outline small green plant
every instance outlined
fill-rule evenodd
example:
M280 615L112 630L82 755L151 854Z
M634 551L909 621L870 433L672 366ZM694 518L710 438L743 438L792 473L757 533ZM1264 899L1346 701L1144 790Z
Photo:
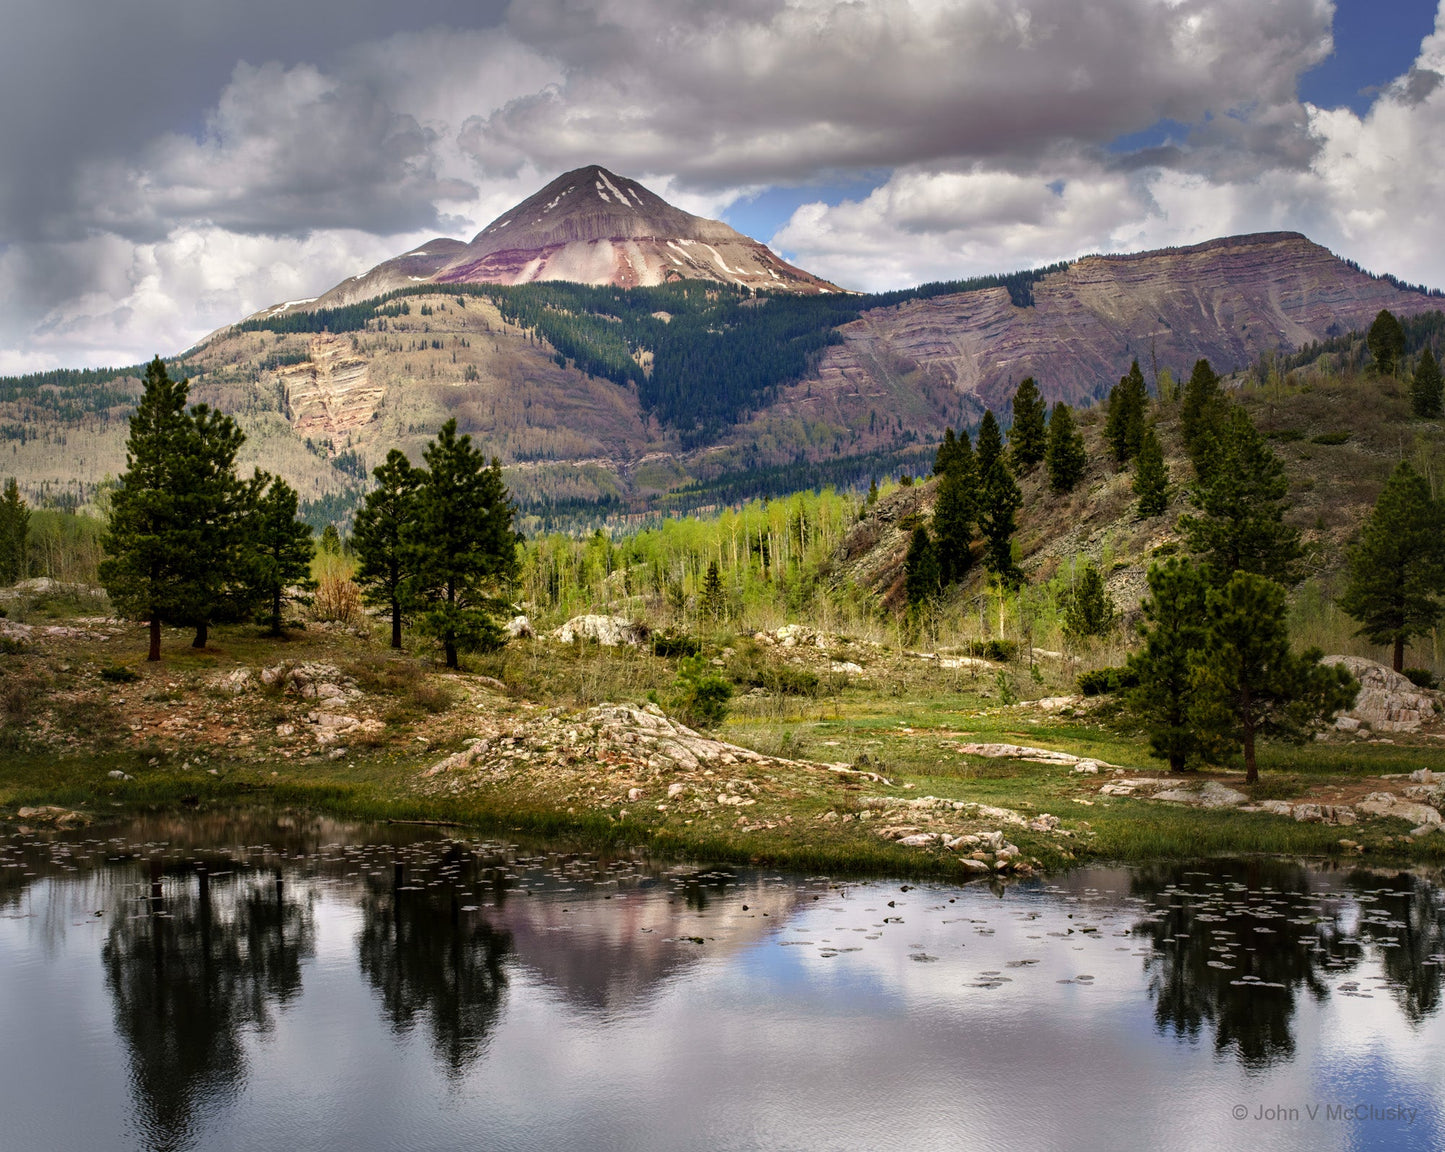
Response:
M1127 667L1111 667L1087 671L1080 675L1077 682L1080 693L1087 697L1114 694L1137 686L1139 682L1138 675Z
M1311 438L1311 443L1318 445L1335 446L1344 444L1350 439L1350 433L1342 431L1319 434Z
M733 686L701 655L685 657L680 661L672 708L683 721L691 726L713 728L721 724L727 715Z
M1019 698L1011 676L1005 668L997 671L995 678L995 687L1000 703L1006 707L1017 703Z
M678 658L695 656L701 651L701 643L691 636L669 630L655 634L652 638L652 647L654 655L665 658Z
M0 654L9 655L23 655L29 652L29 646L22 640L9 636L0 636Z
M1292 428L1287 428L1283 429L1277 429L1266 434L1267 439L1279 442L1296 442L1302 439L1304 434L1301 430Z
M99 674L102 680L112 683L130 683L140 679L139 674L132 669L123 665L111 664L101 668Z
M1440 679L1430 669L1421 667L1404 668L1402 674L1415 685L1423 689L1432 690L1438 689L1440 685Z

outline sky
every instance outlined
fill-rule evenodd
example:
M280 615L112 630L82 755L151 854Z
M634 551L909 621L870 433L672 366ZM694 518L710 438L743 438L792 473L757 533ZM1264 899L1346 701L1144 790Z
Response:
M0 373L131 363L184 350L212 330L270 304L306 298L438 234L466 238L564 170L595 162L639 181L687 210L724 219L810 271L861 291L1030 267L1100 251L1138 251L1251 231L1293 229L1372 270L1445 287L1445 19L1434 0L620 0L130 0L6 0L0 49Z

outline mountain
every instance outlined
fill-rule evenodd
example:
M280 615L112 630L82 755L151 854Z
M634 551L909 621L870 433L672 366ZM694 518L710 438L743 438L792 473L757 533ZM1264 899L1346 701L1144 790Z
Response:
M470 243L440 237L336 286L315 300L291 303L268 311L272 315L296 308L312 310L345 306L415 283L509 285L560 280L595 285L638 288L688 280L705 280L774 292L837 293L841 288L782 261L770 249L719 221L702 218L676 208L639 183L594 165L567 172L487 225Z
M345 518L386 451L398 446L414 458L449 417L505 465L507 482L526 511L553 522L701 507L827 483L855 487L883 475L925 471L945 425L970 427L988 406L1004 415L1017 381L1032 374L1046 399L1083 404L1104 396L1137 356L1151 385L1166 367L1180 380L1202 356L1226 373L1276 353L1299 356L1316 342L1365 330L1382 307L1403 318L1440 310L1441 297L1366 273L1296 233L1267 233L1127 256L1092 256L1051 268L870 296L846 293L779 263L765 265L795 291L757 294L740 285L741 251L775 261L765 248L721 225L680 213L630 181L593 167L562 177L466 244L453 240L380 266L367 288L342 286L316 300L269 309L212 335L173 363L192 379L192 398L236 415L249 436L241 460L287 477L318 521ZM123 471L127 417L140 390L137 371L49 373L0 381L0 477L15 475L29 498L89 501L99 480ZM676 278L635 289L541 278L518 284L499 283L507 252L549 253L535 271L558 275L573 251L605 248L666 255ZM679 251L715 250L732 281L709 274L712 263L671 263ZM1363 339L1334 341L1353 365L1366 357Z

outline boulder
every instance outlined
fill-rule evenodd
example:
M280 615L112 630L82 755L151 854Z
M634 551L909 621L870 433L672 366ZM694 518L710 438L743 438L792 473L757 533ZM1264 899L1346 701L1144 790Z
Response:
M504 625L503 630L510 639L529 639L535 637L535 631L527 615L519 615L514 617Z
M1322 658L1321 664L1345 667L1361 686L1354 704L1336 719L1335 726L1341 730L1353 731L1364 725L1375 731L1412 731L1435 718L1442 697L1439 692L1421 688L1383 664L1360 657L1333 655ZM1357 722L1354 727L1341 724L1341 720Z
M1441 813L1430 805L1405 800L1388 792L1376 792L1370 794L1356 805L1358 811L1377 816L1407 820L1413 825L1437 825L1442 823Z
M551 633L552 638L562 643L571 643L580 639L594 641L603 646L639 645L647 639L648 631L645 625L633 622L624 617L587 614L575 617Z

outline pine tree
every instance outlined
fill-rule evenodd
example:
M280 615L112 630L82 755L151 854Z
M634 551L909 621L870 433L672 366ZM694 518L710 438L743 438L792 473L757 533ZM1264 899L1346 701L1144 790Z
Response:
M1106 419L1105 436L1115 461L1121 466L1137 456L1142 440L1149 397L1140 366L1135 359L1130 370L1110 392Z
M1351 704L1358 687L1344 668L1319 665L1320 651L1312 649L1298 656L1290 652L1284 588L1263 576L1237 570L1223 587L1209 590L1206 602L1206 636L1194 667L1195 701L1190 716L1201 736L1218 749L1243 749L1247 784L1257 783L1256 739L1266 733L1298 738L1308 723L1327 717Z
M1106 635L1114 626L1117 615L1115 606L1105 587L1103 579L1097 568L1089 563L1079 574L1075 584L1066 597L1064 605L1063 632L1073 641Z
M1394 375L1406 348L1405 332L1399 320L1390 311L1381 309L1367 333L1367 344L1378 372L1383 375Z
M1411 399L1413 412L1419 419L1434 419L1440 417L1445 403L1445 381L1431 348L1427 345L1422 352L1413 375L1411 389Z
M866 505L869 506L876 504L878 497L878 490L876 478L871 479L866 499Z
M1289 484L1284 469L1241 407L1232 408L1214 452L1215 464L1201 481L1190 488L1190 501L1202 514L1180 518L1180 525L1190 550L1203 560L1212 583L1222 587L1236 571L1246 571L1289 585L1298 582L1301 553L1298 531L1283 522Z
M246 437L232 418L201 404L190 408L190 432L186 449L179 458L186 470L177 479L189 507L192 544L183 592L186 603L180 619L196 629L192 647L205 648L210 623L220 615L237 614L229 610L240 609L244 615L246 592L245 554L250 530L250 515L261 485L242 482L235 473L235 458Z
M323 530L317 548L320 553L336 556L342 553L343 547L339 532L334 523L327 523Z
M391 618L391 647L401 649L405 583L411 572L408 562L411 556L405 542L407 527L415 517L417 492L426 478L423 472L411 466L405 453L392 448L383 463L372 470L377 486L368 493L353 522L352 543L358 562L354 579L363 588L363 600L371 606L388 608Z
M28 506L20 495L17 482L14 478L10 478L5 485L3 495L0 499L0 585L11 586L25 577L28 565L28 537L30 514Z
M711 559L704 581L700 605L701 612L716 624L727 615L727 601L717 561Z
M1013 420L1009 436L1009 444L1015 470L1020 475L1025 474L1043 460L1046 452L1046 407L1033 377L1027 377L1019 385L1013 401Z
M1429 634L1445 616L1445 516L1439 503L1431 499L1427 482L1406 462L1401 462L1392 474L1363 527L1359 544L1349 554L1349 582L1339 601L1340 607L1361 624L1359 633L1374 643L1392 645L1392 667L1401 673L1405 646L1412 637Z
M111 498L111 519L102 545L107 555L100 565L99 577L119 615L150 622L149 661L160 660L161 624L177 622L190 604L187 583L191 575L191 559L198 542L190 496L186 488L195 471L187 457L194 442L194 428L185 408L189 382L171 380L163 362L157 356L146 369L143 395L130 421L126 468Z
M1200 749L1198 733L1191 717L1196 685L1194 666L1204 645L1207 585L1197 566L1171 557L1164 565L1152 564L1147 575L1151 595L1143 601L1143 648L1128 657L1128 667L1139 682L1126 698L1126 707L1146 726L1152 755L1168 761L1170 772L1181 772Z
M472 447L470 435L456 436L456 420L449 420L423 454L428 470L418 494L416 513L405 534L413 573L408 582L408 598L419 607L418 628L442 643L447 668L457 668L459 649L487 649L504 642L493 617L508 606L503 594L517 575L517 535L513 526L514 508L502 480L499 460L487 467L482 453Z
M1003 584L1010 587L1018 586L1022 577L1012 559L1012 538L1016 525L1016 514L1021 504L1021 493L1002 455L997 455L980 483L977 516L981 535L984 539L984 562L987 569Z
M941 584L939 565L933 543L926 528L919 524L914 530L905 559L905 597L909 609L914 612L938 596Z
M937 451L933 471L936 477L945 476L957 460L958 450L958 444L956 435L952 427L946 427L944 439Z
M314 551L311 526L297 519L298 494L282 479L258 472L255 485L262 490L255 501L254 514L250 517L248 548L249 584L268 624L268 636L282 636L282 614L285 603L310 603L309 593L317 587L309 574Z
M981 479L988 475L995 460L999 459L1003 453L1003 441L998 423L991 410L986 410L980 423L975 441L974 460L977 477Z
M939 482L933 517L933 525L941 582L946 586L962 579L972 563L971 546L975 516L975 496L972 456L961 456Z
M1181 434L1185 449L1194 465L1197 477L1203 479L1213 447L1226 424L1229 405L1220 386L1219 379L1206 359L1200 359L1196 363L1184 391L1181 406Z
M1077 430L1070 406L1060 400L1054 406L1050 420L1045 461L1052 491L1059 494L1071 492L1082 478L1087 461L1083 435Z
M1139 499L1138 511L1140 516L1146 518L1161 515L1167 507L1169 475L1155 427L1151 422L1145 430L1136 462L1132 489Z

